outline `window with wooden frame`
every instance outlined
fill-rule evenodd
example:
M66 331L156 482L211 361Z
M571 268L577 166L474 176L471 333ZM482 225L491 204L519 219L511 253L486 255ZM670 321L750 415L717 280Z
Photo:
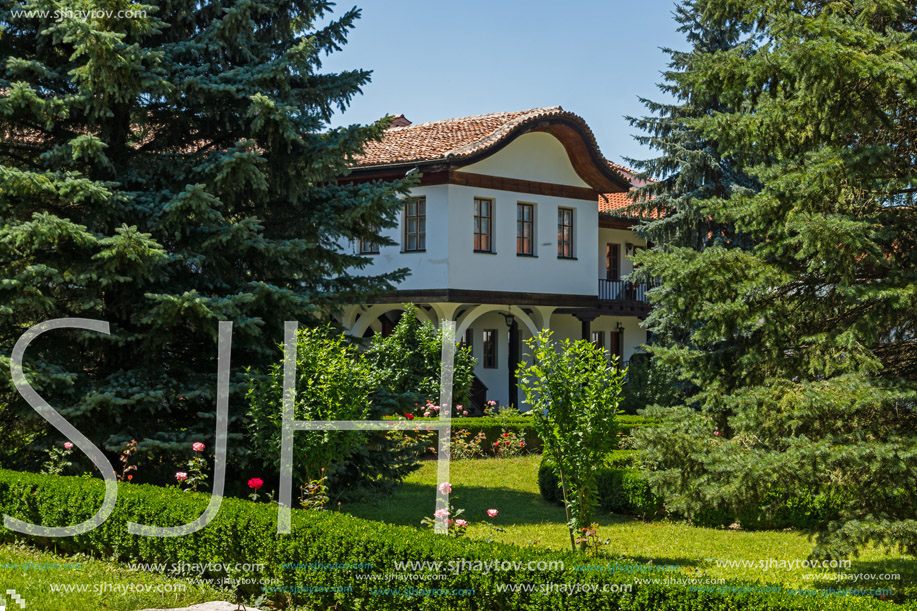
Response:
M497 331L493 329L485 329L483 332L483 367L486 368L493 369L497 368Z
M415 198L405 202L404 215L404 235L403 250L406 252L417 251L424 251L425 247L426 229L425 198Z
M558 208L558 258L574 258L573 226L574 210L570 208Z
M534 256L534 204L524 203L517 203L517 255Z
M482 198L474 198L474 251L492 253L493 249L493 200Z
M611 281L620 281L620 245L613 243L607 243L606 248L606 280Z
M597 347L603 350L607 349L606 348L605 339L605 335L604 331L592 331L591 335L592 337L592 343Z
M369 240L361 238L359 241L359 254L379 254L379 245Z

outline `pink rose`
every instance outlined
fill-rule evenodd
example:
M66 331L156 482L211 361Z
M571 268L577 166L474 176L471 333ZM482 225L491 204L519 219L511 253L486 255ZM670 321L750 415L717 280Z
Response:
M443 518L448 516L450 512L446 508L442 508L437 510L434 512L434 517L439 518Z
M459 519L455 521L455 525L459 527L467 527L467 523L465 520Z
M467 410L463 410L462 414L465 416L469 415Z
M63 447L68 450L72 449L73 448L73 444L72 443L68 441L63 444Z
M181 482L186 480L188 476L187 473L183 472L177 472L175 475L177 481Z
M487 511L487 515L492 518L496 517L499 513L497 509L488 509Z
M433 405L432 408L435 411L440 411L440 406Z
M203 452L206 446L202 443L200 442L197 442L193 443L192 448L195 452Z
M422 414L426 417L430 417L431 415L432 414L428 411L427 411Z
M253 478L248 481L249 488L256 490L260 489L263 485L263 480L259 478Z
M450 494L452 490L451 484L448 482L444 482L438 486L438 488L441 494Z

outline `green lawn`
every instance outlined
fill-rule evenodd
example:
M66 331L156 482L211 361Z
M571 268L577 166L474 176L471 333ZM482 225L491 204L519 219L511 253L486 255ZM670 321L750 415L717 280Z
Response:
M58 555L10 545L2 545L0 551L0 595L11 589L24 598L26 611L59 611L63 610L86 611L105 610L134 611L150 608L174 608L215 600L231 600L230 595L208 586L192 584L150 573L129 570L117 564L76 556L63 557ZM18 610L20 606L7 599L7 610Z
M805 561L813 546L804 535L796 532L750 532L694 527L681 522L644 522L633 518L598 512L599 537L611 540L605 549L610 557L622 557L657 564L677 564L693 574L810 588L818 586L898 589L917 575L917 560L867 550L841 573L899 573L903 581L852 581L808 580L802 577L817 571L800 567L790 570L774 568L767 570L754 566L717 566L716 561ZM555 549L568 549L569 542L563 507L545 503L538 493L537 472L541 457L537 454L514 459L488 459L450 462L453 507L466 509L463 517L470 522L468 537L484 538L492 532L485 523L487 509L494 508L500 512L495 522L504 532L495 534L497 540L518 545L535 545ZM370 503L362 502L343 506L343 510L358 517L417 527L423 517L432 515L436 483L436 462L427 462L408 478L394 496Z

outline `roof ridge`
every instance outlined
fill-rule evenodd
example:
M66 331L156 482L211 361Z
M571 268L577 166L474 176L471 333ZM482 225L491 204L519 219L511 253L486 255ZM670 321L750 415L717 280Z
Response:
M465 122L471 120L476 120L496 118L501 116L514 115L527 116L537 112L552 111L554 112L559 111L564 112L561 106L541 107L523 110L490 113L460 117L455 117L420 123L416 123L407 126L390 128L388 131L393 131L406 130L445 124L453 122Z
M466 152L479 150L483 146L485 146L491 142L498 140L521 123L536 118L551 116L555 116L561 114L574 114L564 110L561 106L557 106L537 108L524 111L519 111L501 114L516 115L506 122L498 126L488 134L474 142L471 142L447 151L444 157L448 158L459 156Z

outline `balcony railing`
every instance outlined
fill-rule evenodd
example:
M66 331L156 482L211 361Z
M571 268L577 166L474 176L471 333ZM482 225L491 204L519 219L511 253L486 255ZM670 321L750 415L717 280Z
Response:
M600 300L607 301L625 301L649 303L646 294L647 284L639 283L634 283L627 281L612 281L603 279L599 279L598 294Z

